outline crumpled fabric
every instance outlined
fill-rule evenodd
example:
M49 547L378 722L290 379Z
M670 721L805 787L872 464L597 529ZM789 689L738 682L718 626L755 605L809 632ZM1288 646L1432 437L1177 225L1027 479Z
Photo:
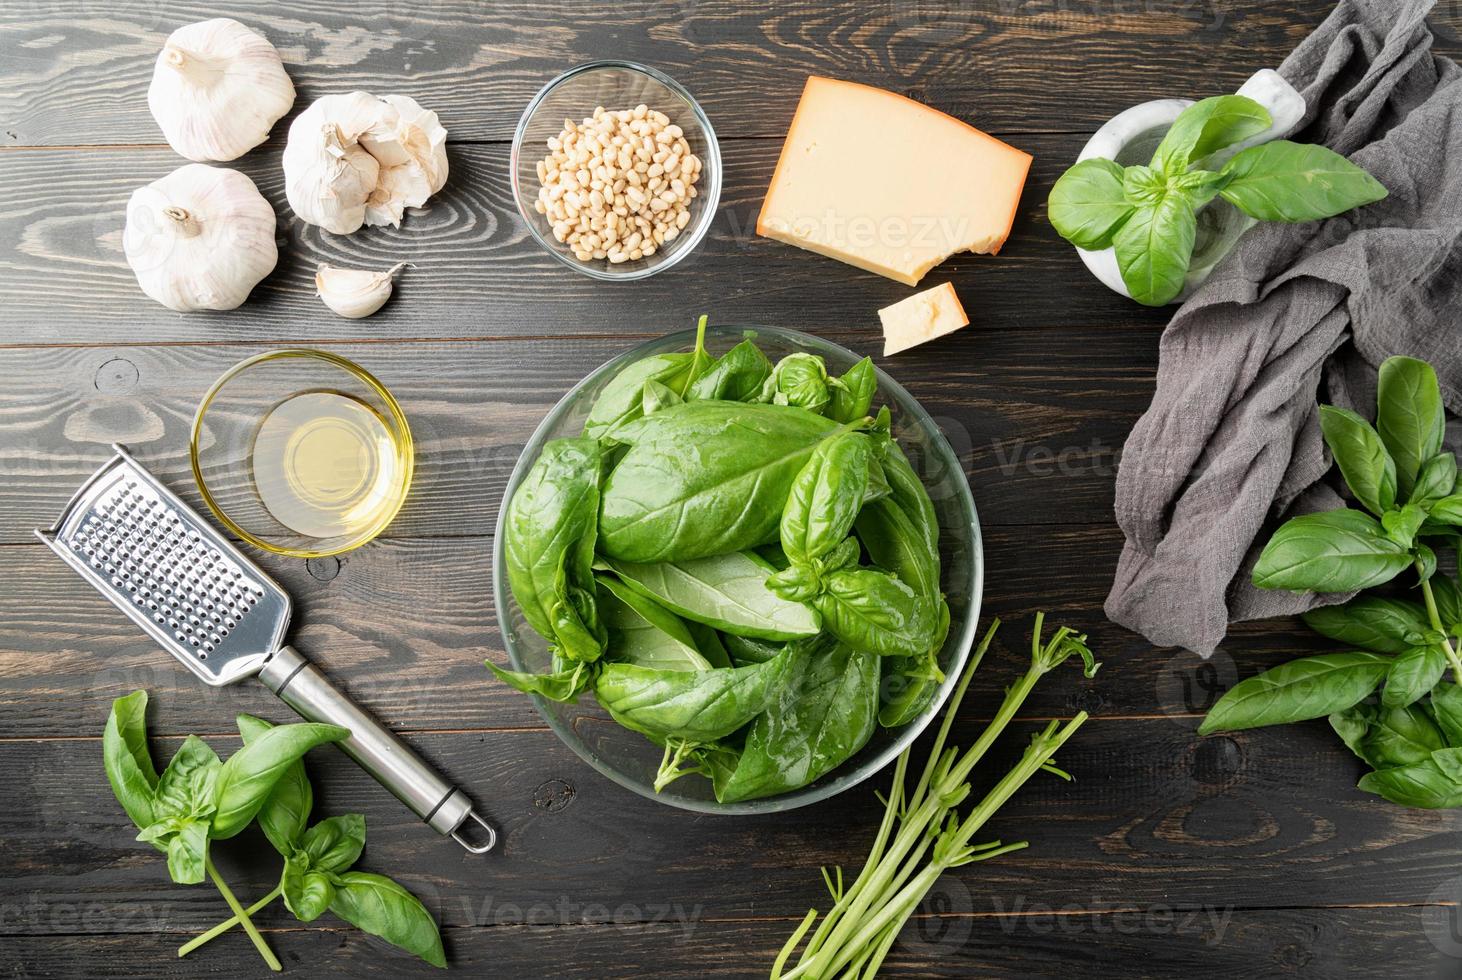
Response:
M1116 518L1127 539L1105 609L1109 618L1161 646L1180 646L1208 656L1233 622L1292 614L1349 597L1259 590L1249 581L1253 563L1275 527L1289 516L1343 505L1337 484L1322 482L1332 464L1317 421L1319 402L1342 405L1374 419L1375 370L1386 357L1400 353L1424 359L1436 367L1447 409L1462 411L1462 75L1454 61L1434 55L1425 18L1434 0L1345 0L1277 69L1305 97L1307 112L1292 140L1327 145L1366 169L1389 190L1387 199L1326 221L1294 225L1263 223L1249 231L1208 280L1180 307L1161 337L1155 398L1125 444L1116 485Z

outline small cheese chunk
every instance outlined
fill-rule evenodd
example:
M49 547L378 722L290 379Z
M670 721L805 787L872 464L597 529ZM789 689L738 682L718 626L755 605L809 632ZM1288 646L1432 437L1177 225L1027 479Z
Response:
M879 311L885 339L884 356L888 356L950 333L967 325L969 321L951 284L946 282L934 288L918 293Z
M996 254L1007 238L1032 157L950 116L906 98L874 87L814 76L808 79L758 219L757 233L816 252L913 286L931 269L958 251Z

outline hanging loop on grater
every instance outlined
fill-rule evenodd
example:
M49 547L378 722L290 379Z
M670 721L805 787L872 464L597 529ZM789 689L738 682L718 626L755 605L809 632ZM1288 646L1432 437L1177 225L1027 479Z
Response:
M283 641L292 611L289 597L278 584L129 455L124 446L114 445L115 455L78 490L51 529L36 532L62 559L205 683L220 687L254 675L306 720L342 725L352 732L339 746L438 833L450 836L471 852L482 853L494 846L497 834L473 810L471 800L329 682L321 671ZM458 832L469 818L487 829L486 843L473 845Z

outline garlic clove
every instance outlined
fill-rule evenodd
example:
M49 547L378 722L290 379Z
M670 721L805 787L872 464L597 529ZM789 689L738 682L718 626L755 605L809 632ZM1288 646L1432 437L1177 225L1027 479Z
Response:
M246 175L229 169L189 164L134 192L128 204L122 247L141 288L150 297L175 311L225 310L237 307L277 263L276 218L273 209Z
M407 156L416 163L426 175L430 188L427 196L437 193L445 184L448 173L446 146L447 131L441 125L436 113L424 109L414 100L405 96L387 95L382 100L397 111L396 141L404 150ZM426 203L424 197L419 201L407 201L408 206L416 207Z
M337 268L324 263L318 266L315 280L317 293L327 306L342 317L355 319L369 316L381 308L393 292L393 276L408 263L402 263L382 272Z
M268 40L237 21L224 17L187 25L172 32L159 56L148 92L148 105L170 146L181 155L194 161L226 161L234 159L266 140L272 127L292 107L296 93L277 51Z

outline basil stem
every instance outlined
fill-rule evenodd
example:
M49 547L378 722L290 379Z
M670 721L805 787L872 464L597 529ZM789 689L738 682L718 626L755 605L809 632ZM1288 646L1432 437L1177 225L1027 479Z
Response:
M1423 576L1420 584L1427 613L1433 628L1442 634L1440 642L1443 650L1451 666L1457 683L1462 686L1462 661L1453 647L1442 623L1437 604L1429 578ZM1419 559L1415 565L1420 576L1422 572L1422 563Z
M234 915L179 947L177 954L180 958L221 935L240 923L241 919L238 915ZM282 894L282 885L277 885L273 890L246 909L246 915L251 918L270 904Z
M205 857L205 870L228 905L242 924L249 937L270 969L275 972L282 972L282 965L260 934L247 913L217 871L210 857Z

